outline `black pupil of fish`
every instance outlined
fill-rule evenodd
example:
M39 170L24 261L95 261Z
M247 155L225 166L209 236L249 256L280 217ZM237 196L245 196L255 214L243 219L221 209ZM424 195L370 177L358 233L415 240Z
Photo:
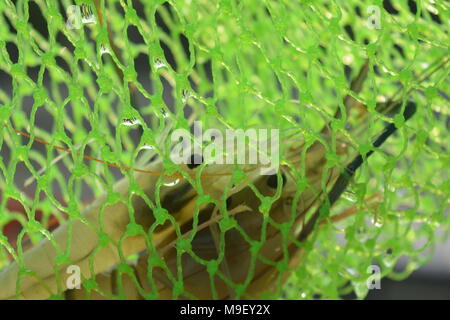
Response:
M271 188L276 189L278 186L278 179L277 174L275 174L270 176L269 176L267 180L267 185ZM283 187L286 183L286 177L283 172L282 175L282 185Z
M189 169L193 169L197 167L201 164L203 163L203 157L200 155L194 154L192 155L191 155L189 163L187 165Z

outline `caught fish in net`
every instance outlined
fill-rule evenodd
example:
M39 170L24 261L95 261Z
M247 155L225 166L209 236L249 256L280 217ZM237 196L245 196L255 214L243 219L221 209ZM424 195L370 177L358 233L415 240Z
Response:
M450 222L448 203L450 188L448 172L449 63L448 34L449 5L442 1L374 1L315 1L205 0L141 1L97 0L87 1L6 0L0 3L0 299L339 299L352 292L362 300L373 286L374 273L401 281L432 258L435 243L448 238ZM399 269L399 259L408 261Z

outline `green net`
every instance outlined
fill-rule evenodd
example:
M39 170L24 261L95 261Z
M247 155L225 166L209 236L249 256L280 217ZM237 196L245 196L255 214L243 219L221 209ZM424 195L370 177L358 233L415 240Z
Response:
M448 196L450 192L448 144L448 34L449 6L445 1L395 1L395 7L388 1L196 0L150 1L112 0L86 1L4 0L0 5L0 298L229 298L338 299L354 291L358 298L366 297L373 272L378 270L381 276L401 280L432 259L434 243L449 236ZM249 165L202 164L195 167L171 162L171 133L178 128L191 131L194 120L201 122L203 129L280 129L280 169L275 176L262 176ZM387 123L394 123L398 131L358 169L340 199L330 209L326 196L341 171L358 154L366 155ZM367 78L359 90L350 84L367 62ZM299 236L319 210L322 218L304 240ZM416 104L417 112L408 122L402 114L409 100ZM81 289L70 286L79 269Z

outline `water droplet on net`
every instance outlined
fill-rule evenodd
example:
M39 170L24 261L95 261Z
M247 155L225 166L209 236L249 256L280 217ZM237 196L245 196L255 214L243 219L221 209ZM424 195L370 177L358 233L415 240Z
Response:
M348 273L349 274L354 277L360 276L359 275L359 273L353 268L350 267L346 268L346 270Z
M106 54L104 53L110 54L110 52L106 45L105 44L101 44L100 49L100 53L101 55Z
M153 150L154 148L153 146L148 144L144 144L141 148L141 149L146 150Z
M357 198L356 194L352 191L348 190L346 190L342 195L343 198L353 203L357 202Z
M374 226L378 228L382 227L384 222L383 223L383 219L382 219L378 217L378 218L375 219L374 217L371 221Z
M123 119L122 124L123 125L128 126L132 126L137 125L141 123L139 119L135 118L125 118L127 119Z
M95 24L96 22L96 18L91 6L86 4L82 4L81 7L81 13L82 23L85 24Z
M386 255L385 257L384 255L383 261L384 265L388 268L389 268L395 265L396 261L395 257L394 257L391 255Z
M163 185L169 187L174 186L179 183L180 179L176 178L178 179L176 179L173 181L163 183Z
M162 113L163 118L168 118L169 115L168 112L164 109L162 107L161 111L161 115Z
M156 69L157 70L161 68L167 67L166 66L166 65L161 59L157 58L155 58L154 61L154 65Z
M354 281L352 282L354 289L355 293L357 296L358 297L365 297L367 294L368 290L369 290L366 282L364 281Z
M185 104L186 104L187 100L192 96L190 92L189 91L185 89L184 91L183 89L182 96L182 103Z

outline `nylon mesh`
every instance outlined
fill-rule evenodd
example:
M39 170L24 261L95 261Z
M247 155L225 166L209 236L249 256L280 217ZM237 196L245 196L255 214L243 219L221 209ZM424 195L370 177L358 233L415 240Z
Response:
M310 299L315 298L337 299L354 291L359 299L367 295L368 266L379 264L382 276L401 280L432 259L434 244L447 237L449 228L448 199L450 188L448 173L448 66L441 68L424 81L419 83L420 76L448 56L448 32L449 8L445 1L417 1L416 10L410 8L407 1L396 1L394 10L386 11L382 1L266 1L256 0L98 1L5 1L0 2L0 191L0 269L15 259L22 278L33 277L33 268L24 265L24 239L29 238L34 245L45 239L54 240L48 229L54 220L71 225L82 218L81 211L89 203L106 193L102 211L109 204L123 202L133 216L133 196L145 193L135 182L133 168L142 168L141 157L146 146L152 146L165 165L152 190L157 195L165 185L164 174L189 173L171 162L168 155L169 141L155 143L171 122L174 128L189 128L189 116L198 119L205 128L277 128L281 130L281 163L290 167L297 183L293 213L305 186L305 173L284 155L292 131L299 132L310 145L319 139L323 126L329 122L334 135L347 136L354 152L366 152L387 121L396 123L400 129L361 168L337 204L331 208L332 214L355 208L356 214L338 223L327 223L304 244L305 256L295 270L288 270L288 261L266 262L277 271L275 292L261 294L258 298ZM219 274L237 298L246 298L245 291L250 282L235 283L218 269L219 260L204 260L190 250L192 237L178 239L176 252L188 254L207 268L212 278ZM417 114L406 123L401 115L393 117L376 112L376 104L394 96L399 89L403 106L409 99L417 103ZM366 106L370 115L362 124L354 113L346 115L350 128L332 117L337 108L344 108L343 99L349 93ZM67 8L73 4L90 6L97 23L83 24L79 30L66 28ZM367 58L374 67L370 69L363 90L358 94L350 92L350 81ZM130 275L142 296L151 299L158 297L157 290L145 291L128 265L135 257L122 256L117 272ZM174 297L196 297L184 289L180 263L178 273L169 275ZM265 225L277 226L283 234L289 231L290 224L278 225L266 215L274 201L256 193L261 202ZM367 28L368 5L380 7L381 29ZM336 153L337 141L327 147L327 167L345 165ZM89 295L98 290L95 268L91 265L92 276L83 276L83 287ZM59 247L55 266L70 265L71 246ZM151 242L151 231L141 229L137 223L131 222L123 238L140 234ZM114 192L111 186L124 177L132 183L125 197ZM152 247L149 268L166 265ZM51 298L62 298L66 289L64 281L59 277L57 291L51 293ZM250 240L254 258L266 239ZM172 219L156 200L151 207L165 219ZM121 281L111 298L125 298ZM206 193L197 183L195 187L200 199L209 202ZM6 230L17 223L17 239L12 239ZM237 180L243 174L238 165L230 172ZM112 241L102 233L102 220L98 232L104 244ZM119 167L87 159L83 156L91 156ZM231 186L224 186L223 206ZM292 271L286 281L281 281L286 271ZM222 226L226 226L231 218L223 218ZM229 227L243 233L238 224ZM199 217L198 205L192 214Z

